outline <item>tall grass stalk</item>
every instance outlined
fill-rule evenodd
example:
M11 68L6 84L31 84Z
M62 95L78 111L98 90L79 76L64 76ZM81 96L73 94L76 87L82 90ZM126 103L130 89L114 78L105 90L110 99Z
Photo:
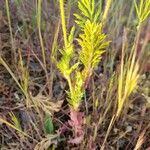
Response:
M10 13L9 4L8 0L5 0L5 3L7 15L9 28L11 41L12 49L13 54L12 57L13 59L11 60L14 60L15 64L17 59L16 56L16 47L15 46L13 34L11 24L11 20Z
M119 117L121 113L123 110L123 109L128 102L127 101L132 92L136 89L138 83L139 75L140 77L139 73L140 67L138 66L140 66L138 61L136 61L136 53L137 49L134 49L134 53L132 54L131 52L130 57L131 55L131 61L130 59L126 60L128 61L127 64L124 64L124 54L122 54L121 67L121 71L119 76L118 85L118 107L116 116ZM124 53L123 51L122 53Z
M105 150L105 145L110 132L114 124L116 117L117 116L113 115L108 127L104 140L100 150Z
M112 0L106 0L106 4L104 12L102 18L102 23L104 24L106 22L109 12L112 2Z
M44 69L46 77L48 90L50 93L51 90L50 88L51 84L50 86L50 81L47 69L46 62L46 54L44 46L44 41L42 35L41 29L41 25L42 19L41 20L42 14L41 15L42 9L42 0L37 0L37 8L36 6L37 10L37 22L38 32L40 43L42 53L43 63L45 65L41 65L44 66Z
M134 0L134 3L136 10L138 18L137 33L128 59L124 63L124 56L125 58L124 51L125 49L123 45L122 52L122 57L121 62L120 73L118 83L118 106L117 110L116 117L119 118L124 108L128 109L127 108L128 102L129 97L137 87L139 76L140 78L140 69L141 71L140 65L140 61L142 57L142 55L137 55L138 48L138 44L140 40L140 36L142 31L142 24L148 17L150 13L150 1L146 0L146 1L141 0L139 6L137 4L136 0ZM144 50L143 47L140 53L141 54L142 54ZM147 42L143 42L146 43L147 45ZM144 46L145 48L145 43Z
M23 61L21 49L18 50L19 59L18 66L20 70L21 74L21 78L20 81L21 79L20 83L21 81L21 86L25 94L26 100L25 98L26 103L26 107L29 108L31 104L29 90L29 77L30 79L29 75L29 71L27 66L25 66Z
M26 97L26 93L19 82L18 81L18 80L15 75L12 71L8 65L1 56L0 59L0 64L2 64L7 70L14 80L23 93Z
M68 44L67 39L67 32L66 23L65 14L64 9L65 11L64 6L64 0L60 0L60 11L62 24L62 28L63 32L64 42L65 48L67 48L67 42Z
M46 58L44 44L41 31L41 12L42 0L38 0L37 3L37 23L39 38L41 47L42 53L43 62L46 68Z
M25 102L27 107L31 106L28 104L30 104L30 100L28 90L29 80L28 82L29 75L28 74L28 70L27 70L24 68L22 68L22 72L23 70L22 75L22 83L20 84L16 76L5 61L1 56L0 59L0 64L2 64L6 69L12 77L14 81L15 81L17 85L20 89L25 97Z
M104 111L99 117L98 122L95 127L94 129L93 140L94 142L96 139L98 131L101 127L103 121L105 120L106 116L109 112L112 104L112 100L114 93L114 87L116 80L116 74L113 74L110 79L109 82L109 84L106 97L106 103L105 101L103 108L104 106ZM115 118L114 119L115 121Z
M59 34L61 22L60 18L56 27L56 29L54 33L53 44L52 42L52 46L51 50L52 48L51 55L52 60L53 58L57 56L55 56L56 54L56 50L58 46L58 42L57 42Z
M38 141L37 140L33 138L29 135L18 128L14 125L10 123L4 119L0 117L0 122L5 124L11 128L17 131L23 135L31 139L37 143Z
M64 49L67 49L68 47L67 33L67 29L66 24L65 14L64 9L65 11L64 6L64 0L60 0L60 9L61 21L63 33L64 41L64 47L65 45ZM73 89L72 88L72 86L71 79L69 75L66 75L66 78L68 82L69 86L69 88L72 94Z

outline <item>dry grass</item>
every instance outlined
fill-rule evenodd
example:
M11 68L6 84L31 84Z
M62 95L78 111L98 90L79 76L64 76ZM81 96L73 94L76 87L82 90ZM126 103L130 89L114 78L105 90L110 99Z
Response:
M149 121L150 110L149 103L149 92L150 86L149 77L149 58L150 40L149 13L150 1L148 0L133 1L117 0L104 2L91 0L92 4L88 9L93 11L94 6L97 6L95 10L102 10L101 16L97 14L96 20L98 23L93 22L88 24L81 20L76 21L78 25L82 23L81 29L74 22L75 16L84 19L89 17L92 21L94 16L82 16L78 16L77 1L65 1L31 0L30 2L26 0L16 0L12 2L5 0L5 4L0 14L0 115L0 149L27 149L31 150L58 149L99 149L103 150L108 149L132 149L136 150L149 149L149 132L150 128ZM92 56L90 49L94 54L95 50L92 44L86 39L87 45L84 40L88 36L99 35L98 32L94 32L94 28L101 30L100 34L104 39L100 44L105 44L105 54L103 50L98 56L102 62L96 60L96 63L92 63L92 59L88 60ZM62 69L60 73L57 67L66 49L71 53L67 59L68 67L72 66L70 74L66 76L67 69ZM84 54L88 54L82 65L81 50L85 50ZM68 100L68 93L65 91L70 91L69 97L73 100ZM71 144L72 140L79 144ZM86 0L79 0L84 4ZM105 40L104 35L107 35L107 40ZM89 25L91 30L87 32ZM79 134L84 132L83 137ZM109 45L105 43L110 40ZM74 140L74 136L79 137ZM72 111L74 107L76 112ZM76 123L73 127L72 123Z

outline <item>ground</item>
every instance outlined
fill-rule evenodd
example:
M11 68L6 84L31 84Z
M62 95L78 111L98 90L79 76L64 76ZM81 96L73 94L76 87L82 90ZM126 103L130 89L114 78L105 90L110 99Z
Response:
M98 67L94 71L87 86L80 110L80 112L83 117L84 140L78 145L67 142L73 137L72 127L68 124L70 111L68 105L66 92L68 89L68 85L62 74L59 72L53 59L54 57L59 59L60 55L57 51L63 44L62 32L59 14L59 1L53 1L43 0L42 7L42 14L41 29L44 43L44 47L46 54L46 68L42 61L41 48L36 20L36 0L9 1L9 5L13 38L10 35L10 29L4 0L0 2L0 54L15 76L15 78L10 73L5 65L0 64L0 118L9 122L9 124L0 120L0 146L1 150L6 150L10 149L15 150L33 150L56 149L60 150L81 149L100 149L107 134L109 125L115 110L117 93L116 88L117 84L116 79L119 69L124 26L127 25L127 33L132 33L129 37L129 46L133 42L133 38L136 33L134 28L136 23L135 18L135 13L132 12L132 7L131 2L127 2L120 0L116 6L117 0L115 0L113 7L116 8L113 16L111 17L112 9L104 32L108 33L108 38L111 42L110 46L107 51ZM137 87L129 98L130 102L128 105L129 107L114 124L109 133L105 145L105 150L136 150L150 150L150 74L149 59L147 60L140 74L140 78ZM76 1L66 2L67 24L69 29L74 22L73 19L73 13L76 9ZM143 26L140 38L139 47L143 45L146 33L150 33L150 29L148 28L149 22L147 21ZM29 97L25 97L20 88L16 83L16 79L24 86L27 78ZM145 49L149 52L150 46L150 38ZM14 57L13 49L16 49L16 61ZM10 124L24 132L17 131ZM150 58L148 53L145 58ZM73 41L77 48L76 41ZM111 91L108 88L112 86ZM29 107L26 106L29 101ZM131 14L126 13L131 11Z

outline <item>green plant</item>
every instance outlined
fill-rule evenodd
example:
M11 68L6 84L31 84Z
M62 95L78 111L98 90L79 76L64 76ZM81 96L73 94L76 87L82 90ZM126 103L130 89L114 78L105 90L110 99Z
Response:
M119 78L118 83L118 107L116 116L119 117L122 111L126 104L125 104L131 94L136 88L138 83L139 75L139 62L135 60L136 55L135 51L134 54L130 57L133 58L126 61L130 62L126 65L123 63L125 63L124 60L124 52L121 53L123 53L121 62L121 66Z
M45 133L48 134L53 134L54 132L54 127L52 119L50 115L46 114L45 117L44 121L44 125Z
M76 13L74 15L76 18L75 22L81 27L79 28L84 28L86 21L89 20L91 22L96 22L100 21L100 18L99 18L101 14L101 6L100 9L95 7L95 0L91 0L89 1L85 0L81 0L79 1L78 2L78 9L80 10L80 14Z
M96 7L95 9L95 2L94 0L88 1L90 0L82 0L78 1L78 6L81 15L77 14L74 14L76 18L76 22L81 30L81 33L79 33L79 37L77 39L78 43L80 46L80 52L78 52L77 61L75 64L71 65L73 60L75 56L75 51L73 43L74 37L75 27L73 26L68 36L67 31L67 29L65 20L64 5L64 1L60 0L60 9L61 13L62 25L64 40L64 47L60 52L62 55L61 60L57 62L57 66L61 72L68 82L70 91L66 93L68 93L68 101L72 109L77 110L78 110L83 96L86 85L94 69L99 63L106 48L108 47L109 43L106 39L106 35L103 33L102 28L103 27L101 21L100 23L99 17L101 13ZM79 64L82 64L84 68L81 71L79 68ZM76 79L73 81L72 75Z
M137 0L134 0L134 4L136 9L136 12L138 16L139 21L139 25L138 26L143 22L146 20L146 17L147 19L150 14L150 1L148 0L140 0L139 4L138 6Z
M137 30L137 34L135 38L135 42L133 44L132 49L129 55L129 59L128 57L125 62L125 44L123 44L122 53L122 55L120 71L118 82L118 106L116 116L118 118L123 110L124 106L125 108L128 102L128 99L131 94L137 88L138 82L140 75L141 70L140 65L141 59L143 55L140 52L140 55L137 55L138 47L137 45L139 41L141 32L141 28L143 21L145 21L150 13L150 1L148 0L143 1L143 0L140 1L139 8L136 1L137 0L134 0L134 3L139 21L138 22ZM143 45L144 47L145 49L145 45ZM142 47L142 49L141 52L143 49Z

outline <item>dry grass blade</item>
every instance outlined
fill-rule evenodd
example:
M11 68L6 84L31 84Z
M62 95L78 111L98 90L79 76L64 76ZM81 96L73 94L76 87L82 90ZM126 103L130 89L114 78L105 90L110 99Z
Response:
M101 147L101 150L104 150L105 149L105 145L108 137L113 126L116 118L115 119L115 115L114 115L111 120L109 124L109 126L107 130L107 132L105 136L104 141Z
M139 136L139 137L135 146L134 150L140 150L143 144L146 139L146 135L145 135L147 130L150 128L150 124L148 124L146 128L143 130Z
M18 128L14 125L13 125L4 119L2 118L0 118L0 122L5 124L11 128L12 128L20 133L25 136L35 141L36 142L38 141L34 139L29 135Z
M57 137L59 137L59 135L55 134L57 135L49 135L45 138L43 138L41 142L40 142L35 146L34 150L48 150L50 146L55 145L57 145ZM53 148L55 149L54 146Z
M137 88L138 80L140 76L139 71L140 73L139 63L140 62L136 60L137 49L133 46L133 49L131 53L130 54L129 58L125 61L125 41L124 41L122 49L122 55L120 68L120 72L118 80L118 106L117 110L116 117L119 118L121 113L126 106L128 102L128 99L132 92Z
M16 51L14 43L14 39L11 25L11 19L10 15L9 2L8 0L5 0L6 9L8 21L10 34L11 40L11 42L13 53L12 59L13 57L15 62L16 62Z
M18 80L15 75L7 64L1 56L0 57L0 63L5 67L12 77L18 86L21 90L26 97L26 93L19 82L18 81Z
M150 6L150 0L131 0L129 1L121 0L49 0L0 0L0 41L0 129L0 149L23 149L40 150L69 149L94 150L99 149L103 150L108 149L132 149L136 150L145 149L150 142L149 135L150 124L149 121L150 96L149 89L149 56L150 28L149 24Z
M126 72L123 72L127 74L126 75L124 78L122 74L120 75L118 83L118 106L117 115L115 116L119 117L124 106L130 95L136 88L138 83L139 75L139 65L136 63L133 68L129 68L127 71L123 70Z
M41 47L42 53L43 62L45 67L46 67L46 60L45 51L44 44L41 31L41 14L42 0L38 0L37 3L38 3L37 6L37 23L39 38Z

